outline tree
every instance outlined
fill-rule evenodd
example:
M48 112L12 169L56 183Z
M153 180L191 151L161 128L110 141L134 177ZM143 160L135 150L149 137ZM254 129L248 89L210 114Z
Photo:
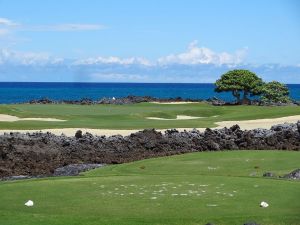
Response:
M221 78L216 81L215 84L216 88L215 89L216 92L231 92L232 94L236 99L237 103L242 104L250 104L249 95L251 96L260 95L262 90L263 82L261 78L260 78L254 73L248 70L231 70L221 76ZM242 93L243 95L241 99L241 97Z
M262 96L261 98L262 102L267 103L287 103L291 102L291 100L289 96L289 90L287 86L286 85L276 81L271 81L273 82L266 83L262 88Z

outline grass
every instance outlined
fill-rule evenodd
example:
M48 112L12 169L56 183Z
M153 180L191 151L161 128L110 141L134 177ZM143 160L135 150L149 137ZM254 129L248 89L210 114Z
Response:
M199 225L211 222L218 225L235 225L242 224L247 221L253 221L265 225L300 225L300 181L265 178L261 176L264 172L268 171L283 175L299 167L300 163L299 152L276 151L226 151L222 152L212 152L194 153L169 157L151 159L120 165L114 165L90 171L79 177L68 177L18 181L0 182L1 199L0 204L0 225L64 225L68 224L77 225L172 225ZM35 203L34 207L25 207L24 202L31 198ZM259 208L260 201L266 201L271 205L267 208Z
M227 120L242 120L255 119L274 118L295 115L299 115L300 111L298 107L289 106L275 107L249 106L228 106L218 107L203 103L188 104L170 105L147 103L139 103L141 104L123 105L32 105L28 104L6 105L0 105L0 114L7 114L22 117L46 117L68 120L64 122L21 121L13 122L0 122L0 129L34 129L57 128L92 128L115 129L134 129L155 128L159 129L168 128L216 127L215 122ZM205 117L191 120L150 120L145 117L176 118L177 115L183 115Z

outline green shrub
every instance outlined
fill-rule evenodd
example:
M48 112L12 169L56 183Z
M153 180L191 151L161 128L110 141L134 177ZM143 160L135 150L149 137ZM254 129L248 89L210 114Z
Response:
M286 85L276 81L271 81L273 82L265 83L262 88L262 93L261 98L262 102L267 103L287 103L291 102L291 100L289 96L289 90L287 86Z

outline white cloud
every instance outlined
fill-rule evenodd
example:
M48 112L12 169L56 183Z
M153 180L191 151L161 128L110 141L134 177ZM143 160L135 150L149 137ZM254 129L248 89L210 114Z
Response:
M147 66L154 66L174 64L187 65L209 64L218 65L227 65L233 67L243 62L247 52L247 48L241 49L232 54L225 52L217 53L210 49L205 47L197 47L197 41L194 41L188 45L187 51L179 54L173 54L163 57L159 58L154 62L149 61L145 58L140 57L120 58L115 56L105 57L100 56L98 57L78 60L73 63L76 65L90 65L111 64L128 65L137 64Z
M62 24L44 25L25 26L21 29L23 30L36 31L59 31L63 32L72 31L85 31L100 30L105 29L105 26L104 26L100 24L81 24L71 23L69 24Z
M101 24L95 24L75 23L71 23L51 24L29 25L25 24L20 24L6 18L0 18L0 29L1 27L12 28L17 28L17 30L34 31L88 31L105 29L105 26Z
M19 25L20 24L18 24L13 21L6 18L0 18L0 37L4 37L10 34L12 29Z
M138 64L146 66L150 66L151 64L152 63L148 60L144 58L139 57L121 58L113 56L109 56L111 57L103 57L89 58L75 61L74 64L77 65L88 65L107 64L114 64L127 65Z
M217 65L228 64L239 64L243 61L245 57L247 52L247 48L246 48L239 50L232 54L225 52L218 53L208 48L204 47L198 47L198 41L194 41L189 44L189 45L186 52L177 54L173 54L163 57L159 58L158 61L159 64L182 64L186 65L207 64L213 64Z
M19 24L17 23L16 23L13 21L6 18L0 18L0 26L15 26Z
M32 66L37 65L55 64L59 64L63 62L63 59L59 58L53 58L47 53L24 52L8 50L9 49L7 49L0 49L0 64L8 64Z
M105 65L122 65L120 66L138 65L157 68L164 65L183 65L187 66L192 65L225 65L230 68L240 65L245 57L247 50L246 48L239 50L232 54L225 52L217 53L210 49L205 47L198 47L197 42L195 41L189 44L187 51L179 54L172 54L158 59L151 62L150 60L142 57L133 57L123 58L115 56L104 57L102 56L82 59L66 60L62 58L55 57L51 57L48 53L26 52L14 51L6 49L0 49L0 64L6 64L4 63L27 65L65 64L68 66L88 66L92 65L96 66ZM0 33L6 34L6 32L0 29ZM68 27L62 27L58 29L65 29ZM85 27L76 27L80 29Z
M145 75L134 74L116 73L92 73L94 74L90 74L89 77L92 81L143 81L147 79L149 77Z

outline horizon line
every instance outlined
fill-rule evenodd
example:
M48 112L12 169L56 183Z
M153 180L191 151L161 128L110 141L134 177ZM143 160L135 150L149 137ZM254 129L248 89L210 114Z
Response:
M214 84L214 82L212 83L207 82L199 83L180 82L113 82L115 81L110 82L102 81L104 82L100 82L76 81L0 81L0 83L79 83L94 84L98 84L102 83L103 84ZM282 84L289 85L300 85L300 83L284 83Z

